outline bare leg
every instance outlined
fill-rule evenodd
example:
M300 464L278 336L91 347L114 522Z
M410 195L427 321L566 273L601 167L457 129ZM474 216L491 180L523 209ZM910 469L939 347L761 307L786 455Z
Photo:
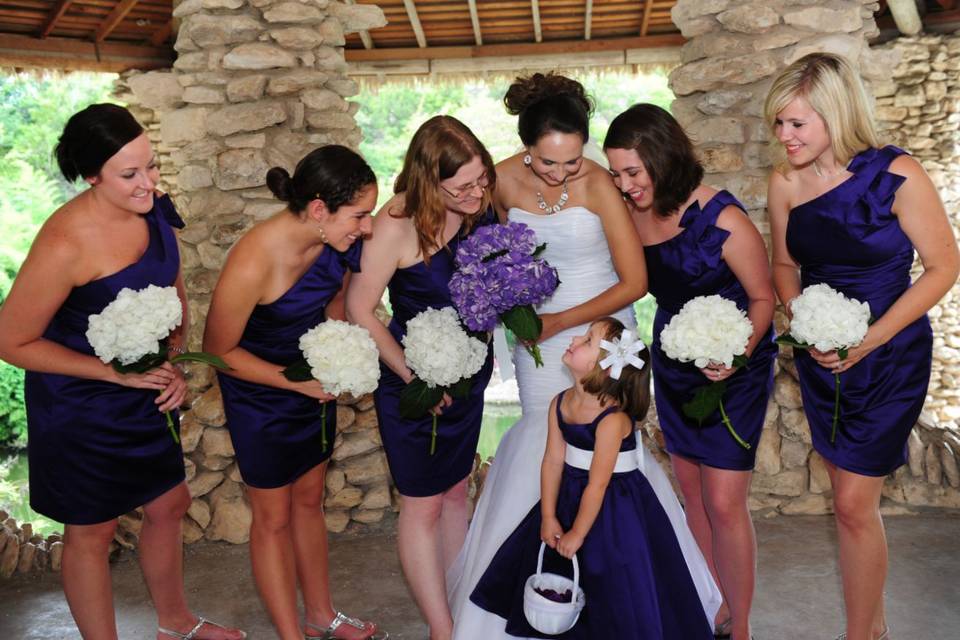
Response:
M139 559L143 575L158 615L159 626L183 633L190 631L198 623L198 618L190 612L186 602L183 585L183 562L181 522L191 500L186 484L181 483L144 506L144 520L138 547ZM197 636L198 640L237 640L243 636L238 630L218 628L211 625L205 625ZM158 633L157 638L169 639L168 635Z
M323 462L296 480L292 486L291 525L297 578L302 592L306 614L306 620L321 629L327 628L336 616L330 592L327 532L323 510L324 482L327 464ZM367 622L367 629L358 629L349 625L343 625L336 630L336 636L345 640L358 640L369 637L377 628ZM320 635L315 629L308 629L310 635Z
M865 476L834 467L828 463L834 494L835 517L838 527L841 571L847 620L846 629L848 640L874 640L886 629L883 604L883 590L887 572L888 556L884 527L879 510L879 506L884 477Z
M403 496L398 523L398 551L403 570L416 602L430 629L430 640L449 640L452 633L452 620L446 598L444 565L442 557L440 523L444 497L440 494L427 497L413 497Z
M110 542L113 538L116 526L116 519L92 525L66 525L62 561L62 582L68 604L83 640L117 640L117 634L113 604L111 579L108 558Z
M723 596L723 601L714 621L715 625L726 621L730 615L726 597L716 567L714 556L714 548L713 535L704 501L701 473L701 465L679 456L671 455L672 466L684 498L684 509L687 523L702 553L710 571Z
M440 525L443 565L445 571L452 565L464 543L467 531L467 488L468 478L464 479L446 491L443 496L440 519Z
M752 472L717 469L705 465L700 468L705 507L711 526L714 557L719 580L729 608L732 621L731 633L733 640L750 640L749 616L755 587L756 567L756 544L755 533L747 503Z

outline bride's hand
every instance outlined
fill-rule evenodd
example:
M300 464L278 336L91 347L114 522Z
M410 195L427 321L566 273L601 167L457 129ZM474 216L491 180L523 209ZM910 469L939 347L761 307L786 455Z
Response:
M542 329L541 334L537 342L541 343L551 338L564 329L560 320L560 315L556 313L546 313L538 315L542 323Z
M555 517L544 519L541 525L540 533L541 541L551 548L556 548L557 542L563 535L562 527L557 519Z

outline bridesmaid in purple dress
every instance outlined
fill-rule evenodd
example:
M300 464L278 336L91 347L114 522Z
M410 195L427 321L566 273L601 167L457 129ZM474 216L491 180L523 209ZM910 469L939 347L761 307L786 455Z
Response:
M790 316L790 302L807 286L823 282L848 296L868 303L875 319L862 343L841 360L836 352L795 351L803 401L815 449L825 458L833 489L847 621L843 639L866 640L889 637L882 597L887 568L887 550L879 506L884 477L906 462L906 442L924 403L930 372L932 337L926 313L956 282L960 259L946 213L933 184L918 162L897 147L880 147L861 79L846 60L833 54L811 54L790 65L775 81L766 100L765 115L779 151L779 163L770 178L768 196L776 289ZM836 372L842 379L839 431L834 444L830 442ZM923 264L923 274L911 285L910 272L915 249Z
M774 297L767 254L761 237L741 205L729 192L716 190L701 183L704 171L685 132L669 113L653 104L636 104L612 121L604 146L616 184L625 195L632 216L643 241L651 292L658 300L651 349L656 404L666 443L683 496L687 521L724 596L715 631L717 638L749 639L749 617L755 582L756 544L747 501L752 471L772 385L773 362L776 354L772 324ZM744 368L711 365L699 370L693 363L681 363L667 357L660 348L660 331L689 299L704 295L719 295L736 303L748 316L754 328L745 351L751 362ZM682 406L699 386L726 379L725 406L734 429L751 447L742 447L726 429L718 410L701 425L683 414Z
M56 147L57 162L69 182L81 177L91 186L53 213L41 229L0 312L0 359L27 370L25 388L28 429L31 505L36 511L65 524L62 576L65 595L82 638L112 640L117 638L108 555L118 516L142 505L145 509L138 556L159 622L158 639L237 640L245 635L194 616L187 607L183 590L181 520L190 504L181 448L171 437L162 412L175 410L185 399L186 388L181 371L168 363L142 374L120 374L97 358L85 337L89 315L101 312L123 288L141 289L151 285L176 287L184 304L184 321L169 337L168 348L181 352L187 325L185 295L174 228L184 226L168 197L154 191L160 174L147 135L129 112L113 104L95 104L71 116Z
M267 175L268 188L288 207L246 232L231 250L212 298L204 339L204 350L220 355L233 369L218 374L228 426L253 512L250 549L255 581L281 640L312 638L365 639L373 637L377 626L350 618L334 610L328 583L328 553L323 508L326 464L331 455L336 431L336 400L316 381L290 382L281 371L302 358L298 340L305 332L329 318L344 319L341 291L351 271L359 271L361 237L371 232L371 212L377 200L376 178L362 157L344 146L329 145L310 152L298 164L292 178L284 168L272 168ZM298 582L303 596L305 629L301 629L297 605Z
M400 390L414 377L405 360L400 342L407 321L426 308L452 307L448 284L454 268L453 257L460 240L482 224L493 222L489 188L495 181L494 165L486 149L466 126L450 116L435 116L422 124L413 137L395 186L396 193L376 215L371 239L366 244L360 273L351 281L347 296L347 312L351 320L368 329L379 347L382 375L375 397L380 430L392 475L402 498L398 527L398 547L402 568L418 605L429 627L431 640L449 640L453 624L446 598L445 573L462 546L467 530L466 486L478 443L483 407L483 393L492 371L492 352L483 368L474 376L470 397L451 401L448 395L432 410L438 414L436 452L430 455L431 416L415 420L400 418L398 411ZM395 317L386 328L373 313L387 288Z

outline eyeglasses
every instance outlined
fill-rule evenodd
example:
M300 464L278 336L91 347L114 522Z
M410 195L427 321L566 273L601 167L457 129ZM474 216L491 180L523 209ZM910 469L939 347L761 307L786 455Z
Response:
M454 191L452 191L446 188L441 184L439 185L441 189L456 200L463 200L475 191L475 189L479 187L481 191L489 186L489 178L485 173L475 182L471 184L465 185Z

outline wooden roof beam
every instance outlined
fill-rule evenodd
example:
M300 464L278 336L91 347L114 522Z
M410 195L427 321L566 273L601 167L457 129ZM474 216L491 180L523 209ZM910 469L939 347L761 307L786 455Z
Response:
M886 0L895 23L899 31L903 34L909 36L915 35L921 31L923 27L915 0Z
M171 35L173 28L173 23L171 19L170 21L158 28L149 39L149 43L154 46L158 46L164 43Z
M122 0L107 17L96 32L94 39L99 43L104 41L123 20L136 4L140 0Z
M481 46L483 44L476 0L468 0L471 21L474 33L475 42L477 46Z
M66 12L74 0L58 0L45 21L39 33L39 38L46 38L52 31L55 27L57 22Z
M590 40L591 36L593 5L593 0L586 0L584 26L584 40Z
M0 67L34 67L65 70L89 70L105 72L119 72L134 68L144 70L170 67L174 61L173 51L168 47L156 47L106 42L100 44L71 38L49 37L45 39L17 35L5 34L0 41Z
M653 5L653 0L644 0L643 10L640 33L641 36L646 36L648 31Z
M539 0L531 0L531 5L534 28L535 41L538 43L542 42L542 31L539 7Z
M414 0L403 0L404 5L419 47L423 48L427 47L427 43L423 29L419 19Z

